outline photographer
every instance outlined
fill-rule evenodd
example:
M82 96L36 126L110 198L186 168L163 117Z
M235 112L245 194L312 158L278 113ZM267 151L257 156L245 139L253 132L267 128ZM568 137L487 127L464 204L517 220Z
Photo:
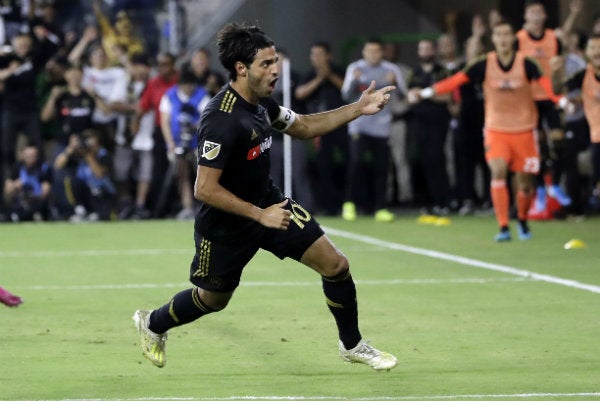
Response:
M110 158L106 149L101 146L98 132L94 130L86 130L81 136L73 134L69 139L69 143L62 153L57 156L54 162L55 176L55 197L58 210L64 214L71 214L70 221L76 222L86 219L91 221L100 220L110 220L115 194L115 189L109 175Z
M49 199L51 191L51 172L48 165L40 161L38 149L34 146L27 146L21 152L20 160L13 168L10 177L7 178L4 184L4 194L10 217L13 222L26 221L47 219L49 212Z
M188 70L183 70L180 75L178 84L168 90L162 98L159 108L161 115L161 127L167 148L167 155L171 163L175 163L175 167L179 192L182 208L177 215L176 219L192 219L195 215L193 208L193 180L196 167L196 157L197 139L195 133L201 112L210 97L205 89L197 84L195 76Z

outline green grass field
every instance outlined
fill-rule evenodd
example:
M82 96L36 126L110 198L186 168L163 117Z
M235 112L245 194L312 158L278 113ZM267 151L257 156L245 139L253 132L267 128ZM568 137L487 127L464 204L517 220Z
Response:
M375 373L365 366L345 364L338 358L336 328L322 297L319 276L297 263L260 252L244 272L243 282L226 310L169 332L167 367L158 370L142 357L131 316L135 309L159 307L178 291L187 287L188 268L193 254L193 224L168 221L79 224L6 224L0 226L0 285L23 297L26 303L15 309L0 308L0 400L266 400L553 400L600 400L600 218L576 221L533 222L533 241L494 244L495 223L492 217L453 217L451 226L417 225L416 216L405 215L392 224L382 225L365 218L351 224L335 218L319 219L332 238L350 259L358 291L362 334L377 347L397 355L400 366L389 372ZM587 242L586 249L564 250L563 244L574 237Z

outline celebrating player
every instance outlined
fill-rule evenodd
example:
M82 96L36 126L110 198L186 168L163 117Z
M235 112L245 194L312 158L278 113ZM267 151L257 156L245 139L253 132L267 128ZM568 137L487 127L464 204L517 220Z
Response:
M190 267L190 280L194 286L175 295L170 302L153 311L137 310L133 317L141 337L143 354L155 365L161 367L166 364L165 343L168 329L191 322L205 315L225 308L239 283L243 268L261 247L281 258L290 257L311 268L321 275L326 302L338 326L340 355L345 361L365 364L376 370L388 370L396 366L397 360L393 355L377 350L364 341L359 331L356 292L347 259L327 237L310 213L292 199L285 198L269 179L269 151L272 141L270 128L274 127L296 138L307 139L324 135L337 127L361 116L378 113L388 102L393 85L375 91L373 81L356 102L331 111L308 115L300 115L278 105L271 96L279 75L277 63L278 57L273 41L256 26L229 24L219 32L217 44L221 63L229 72L230 82L211 100L202 113L199 128L198 163L194 195L202 203L195 222L196 253Z

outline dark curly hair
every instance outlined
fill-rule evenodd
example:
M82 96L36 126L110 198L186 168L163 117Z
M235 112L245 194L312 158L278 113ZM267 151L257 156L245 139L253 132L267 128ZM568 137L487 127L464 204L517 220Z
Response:
M230 23L222 28L217 37L218 58L223 66L229 73L229 78L235 82L237 76L235 66L235 62L241 62L248 67L253 61L258 51L262 49L274 46L274 41L270 38L257 26L233 23Z

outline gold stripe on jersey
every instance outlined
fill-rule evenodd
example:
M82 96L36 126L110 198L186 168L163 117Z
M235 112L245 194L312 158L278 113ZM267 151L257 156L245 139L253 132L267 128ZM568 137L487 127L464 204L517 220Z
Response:
M224 94L220 107L220 111L226 112L227 113L231 113L233 109L233 107L237 99L235 95L230 91L229 90Z
M192 275L195 277L207 277L208 273L210 261L210 249L211 245L210 241L203 238L197 250L198 258L198 264L196 272Z

